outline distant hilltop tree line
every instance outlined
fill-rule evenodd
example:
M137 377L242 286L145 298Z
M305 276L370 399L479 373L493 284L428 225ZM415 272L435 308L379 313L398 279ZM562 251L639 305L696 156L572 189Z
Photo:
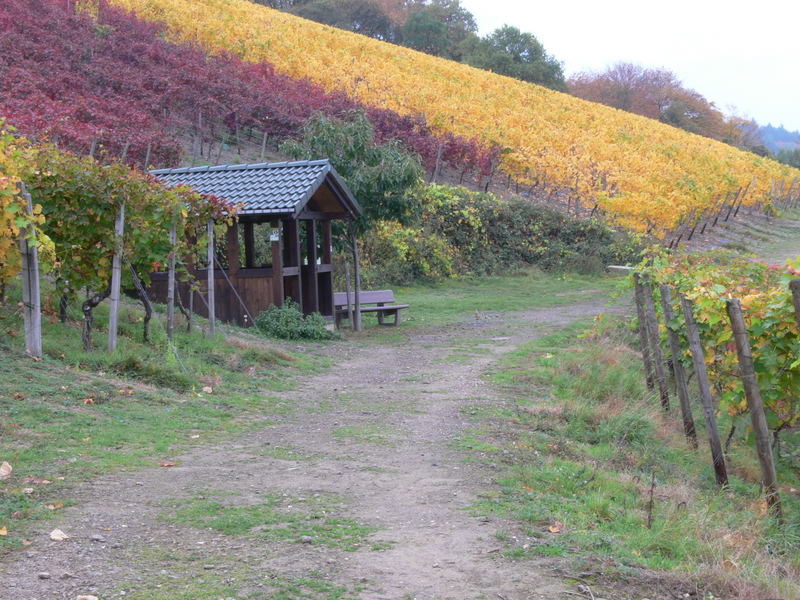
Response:
M665 69L646 68L632 63L618 63L601 72L583 72L566 79L562 63L548 53L534 35L508 24L483 37L479 36L475 17L457 0L254 0L259 3L315 21L390 42L546 87L647 117L764 156L771 156L784 163L800 166L800 134L769 126L763 128L753 120L736 115L726 115L703 95L684 86L675 74ZM787 135L773 140L775 132L781 130Z
M474 16L460 4L460 0L254 0L259 3L311 20L351 31L480 68L566 92L567 87L562 64L548 53L534 35L506 25L483 37L477 35L478 28Z

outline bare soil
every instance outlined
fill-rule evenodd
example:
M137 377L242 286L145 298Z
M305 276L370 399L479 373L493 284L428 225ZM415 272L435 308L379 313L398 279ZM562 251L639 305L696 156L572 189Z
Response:
M512 600L574 597L574 588L557 576L552 562L506 559L494 534L504 523L471 514L469 507L482 491L493 488L493 467L470 461L454 444L470 424L462 409L496 400L495 392L482 377L503 355L524 342L603 311L606 305L602 298L590 298L581 304L504 315L483 313L473 321L416 333L403 343L356 341L334 343L318 351L329 353L335 362L327 372L304 379L289 395L295 408L282 423L255 427L253 432L217 445L204 446L184 456L171 458L177 465L97 478L76 490L77 504L36 531L30 547L8 556L0 568L1 600L74 600L78 594L91 594L103 599L136 595L156 599L171 600L186 583L230 581L240 598L271 598L269 582L277 577L288 580L313 573L365 600L412 598L422 600L484 598ZM256 537L224 535L163 520L170 500L217 492L229 493L236 503L253 501L263 494L341 499L340 515L376 528L369 543L353 553L300 539L266 543ZM56 526L72 537L64 542L51 542L47 535ZM301 454L292 460L281 454L288 448Z

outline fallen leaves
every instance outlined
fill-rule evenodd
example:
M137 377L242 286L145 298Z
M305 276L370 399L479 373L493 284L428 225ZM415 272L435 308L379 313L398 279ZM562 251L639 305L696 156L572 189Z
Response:
M45 505L48 510L54 511L64 507L64 504L60 502L54 502L56 503Z
M8 531L6 527L4 526L5 527L0 527L0 536L4 536L4 537L8 535Z
M7 478L13 472L13 468L7 461L3 461L0 467L0 480Z
M163 461L159 463L159 466L164 467L172 467L177 466L178 463L175 462Z
M43 478L40 478L30 475L22 479L23 483L31 483L39 485L46 485L51 483L51 481Z
M551 533L560 533L565 525L561 522L559 521L555 521L548 527L548 531Z
M84 398L82 402L83 402L84 405L94 405L95 403L94 399L91 397L86 397L88 398Z
M54 529L49 535L51 540L59 542L68 540L71 537L59 529Z
M77 596L76 600L99 600L99 598L95 596L91 595L80 595L78 596Z
M213 392L213 388L209 386L204 386L202 389L203 392L207 394L212 394Z

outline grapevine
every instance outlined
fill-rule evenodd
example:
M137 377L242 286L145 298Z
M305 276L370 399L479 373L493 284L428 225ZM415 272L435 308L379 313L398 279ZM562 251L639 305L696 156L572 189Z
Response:
M651 259L645 270L657 283L665 283L693 302L695 315L701 330L709 376L717 388L721 409L733 417L745 414L748 408L739 376L737 355L733 342L733 336L726 312L726 300L730 297L740 298L746 321L758 381L768 414L769 426L776 432L795 425L800 418L800 336L788 281L800 275L800 259L790 262L784 267L736 257L718 252L705 256L693 255L674 258L661 255ZM691 363L687 354L681 358L688 367Z
M502 158L502 167L521 182L554 184L578 197L595 200L600 208L615 216L621 225L663 236L694 210L708 208L714 201L750 184L745 204L770 203L770 190L774 180L793 181L800 171L765 158L641 117L533 85L309 21L243 0L109 0L113 5L136 11L139 16L166 24L173 39L195 43L217 54L233 53L255 64L269 60L281 74L318 83L330 93L340 92L367 105L407 115L422 114L437 130L507 149Z

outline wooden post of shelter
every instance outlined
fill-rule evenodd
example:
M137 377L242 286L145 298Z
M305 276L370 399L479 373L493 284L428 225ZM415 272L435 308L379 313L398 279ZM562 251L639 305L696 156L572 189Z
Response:
M304 290L307 295L305 309L306 312L319 312L319 295L318 262L317 229L315 219L306 220L306 242L307 270L308 276L306 280L307 285Z
M167 323L166 332L169 340L173 340L175 319L175 278L176 262L177 224L173 220L169 233L170 251L168 261L167 301Z
M276 282L273 286L273 294L272 303L276 306L281 307L284 303L284 280L283 267L284 245L282 233L283 229L280 221L276 220L271 222L271 231L270 236L272 257L273 281Z
M240 256L239 230L238 223L234 221L233 225L229 225L226 231L226 242L227 272L218 264L221 273L228 284L234 296L239 303L238 310L242 316L242 319L246 325L254 325L250 316L248 308L241 297L237 290L239 279L239 272L241 267Z
M114 352L117 346L119 312L121 297L121 270L125 216L125 204L123 201L120 205L117 217L115 223L115 248L112 263L112 274L110 290L110 307L108 331L108 348L109 352Z
M360 299L361 284L360 267L360 261L357 235L353 231L352 240L352 246L354 265L354 305L353 320L354 330L359 332L362 331L362 322L360 306L361 306Z
M681 355L681 346L678 334L669 324L676 318L672 305L672 299L670 287L663 283L660 288L663 313L669 340L672 359L673 371L682 417L685 435L692 449L697 449L698 446L695 427L691 407L686 372L680 359Z
M712 398L708 376L705 363L705 358L691 301L682 297L681 302L685 318L687 335L692 355L695 372L698 382L701 400L703 406L705 422L710 445L717 484L722 486L728 484L727 472L717 426L714 403Z
M742 313L740 300L733 298L729 298L726 303L727 312L731 323L740 369L742 381L747 401L761 469L767 504L781 522L783 520L782 509L779 495L777 478L763 403L757 378L747 330Z
M351 294L352 292L351 280L350 271L350 266L349 262L345 262L345 272L346 288L347 306L348 320L351 329L354 329L354 314Z
M29 226L22 231L19 239L20 251L22 262L22 282L23 310L26 352L37 358L42 358L40 286L38 248L34 226ZM19 181L18 185L19 193L25 202L25 210L28 217L33 217L33 206L31 197L24 183Z
M653 297L653 290L648 277L644 275L641 279L642 291L644 302L645 317L647 324L647 331L650 339L652 355L662 408L668 411L670 407L669 391L667 381L664 358L660 343L659 329L659 325Z
M208 236L207 257L207 299L208 311L209 335L212 339L216 337L215 289L214 265L215 261L214 224L213 220L209 219L207 227Z

